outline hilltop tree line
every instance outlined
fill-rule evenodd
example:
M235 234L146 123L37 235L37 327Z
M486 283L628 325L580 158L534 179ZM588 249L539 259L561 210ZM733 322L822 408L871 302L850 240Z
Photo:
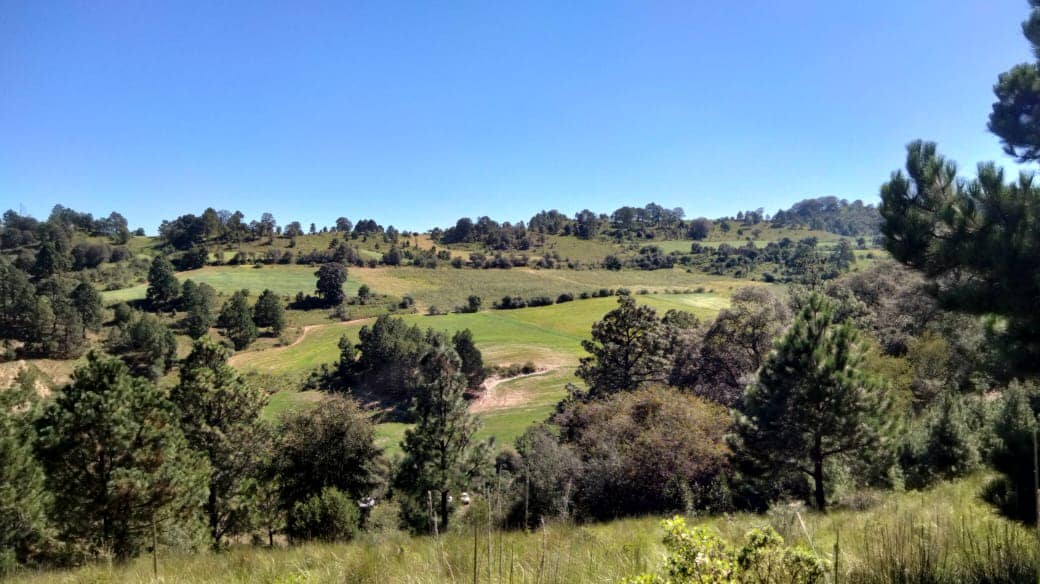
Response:
M467 217L460 218L452 227L431 231L433 238L445 244L478 243L491 250L502 251L514 250L525 251L545 242L545 235L572 236L583 239L606 238L617 241L665 239L687 239L697 241L706 239L717 223L725 232L731 229L731 221L749 229L766 221L776 228L803 228L826 231L845 236L873 238L878 232L880 219L877 209L858 200L852 202L832 196L802 200L786 210L779 210L771 218L761 209L738 213L735 217L725 217L713 222L703 217L687 220L683 208L669 209L653 203L641 207L623 206L608 214L598 213L585 209L570 217L556 210L542 211L532 216L528 222L500 223L486 216L473 220Z
M270 212L262 213L259 219L248 221L241 211L216 210L211 207L204 210L201 215L185 214L171 220L163 220L158 229L158 233L163 242L176 250L184 251L206 244L220 244L232 246L246 242L263 241L272 242L276 236L292 240L307 234L335 232L354 239L375 236L385 237L386 242L396 243L401 234L393 225L385 228L371 219L361 219L356 224L344 217L338 217L332 227L324 226L319 229L313 222L306 231L298 220L281 226Z

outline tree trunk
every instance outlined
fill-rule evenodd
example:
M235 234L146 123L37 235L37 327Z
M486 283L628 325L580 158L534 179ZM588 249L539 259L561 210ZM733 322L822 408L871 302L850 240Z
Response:
M817 510L822 513L826 513L826 498L824 488L824 478L822 448L818 438L814 446L812 455L813 461L813 474L815 502Z
M447 532L449 516L449 504L448 500L449 494L449 490L441 490L440 513L440 528L443 533Z
M210 532L214 551L220 551L219 517L217 510L217 496L211 487L206 506L206 512L208 516Z

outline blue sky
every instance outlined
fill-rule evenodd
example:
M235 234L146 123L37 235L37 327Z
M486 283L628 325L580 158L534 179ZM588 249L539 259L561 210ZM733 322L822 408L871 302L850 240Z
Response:
M541 208L608 211L625 204L681 205L689 216L717 216L760 206L771 212L808 196L832 195L876 201L879 185L902 163L905 143L916 138L932 139L969 173L980 159L1011 164L985 126L997 74L1032 56L1019 28L1028 11L1026 0L937 0L677 2L198 2L0 2L0 205L44 217L55 203L101 215L116 209L151 233L162 219L209 207L239 209L252 219L270 210L280 222L331 224L336 216L369 217L406 229L423 229L485 214L501 220L525 219Z

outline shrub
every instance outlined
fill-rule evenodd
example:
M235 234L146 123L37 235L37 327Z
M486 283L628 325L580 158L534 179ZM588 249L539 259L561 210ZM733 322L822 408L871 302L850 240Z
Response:
M360 513L356 504L345 494L333 487L326 487L317 495L294 505L288 517L287 533L293 541L319 540L328 542L339 541L349 541L358 533L360 521Z
M682 516L661 522L665 531L664 544L669 554L666 561L667 579L651 574L645 574L624 580L625 584L687 584L713 582L746 582L808 584L825 581L825 562L810 550L800 546L787 546L781 536L771 528L753 529L745 534L745 544L735 551L720 537L704 527L688 528Z
M562 293L557 297L556 302L558 304L573 301L575 296L571 293Z
M548 306L554 303L552 298L548 296L537 296L531 298L526 301L526 305L530 307L535 307Z
M715 505L705 494L721 473L727 470L729 451L723 439L731 426L730 414L721 406L671 388L656 387L643 390L615 394L605 399L571 403L551 419L559 427L561 441L576 452L585 465L573 488L575 512L581 517L607 519L620 516L680 511L686 512Z
M526 307L527 303L524 299L518 296L506 296L492 306L498 309L517 309Z

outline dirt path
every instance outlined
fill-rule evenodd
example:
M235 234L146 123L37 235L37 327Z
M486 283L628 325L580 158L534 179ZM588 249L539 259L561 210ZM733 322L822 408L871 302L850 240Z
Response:
M237 353L231 356L227 363L234 366L246 356L261 353L270 353L283 351L299 344L309 335L311 331L326 327L337 326L345 326L373 321L376 320L373 318L363 318L333 323L305 325L302 329L301 333L291 344L258 351L252 351Z
M503 392L497 390L498 386L502 383L519 379L549 374L553 372L558 368L554 367L543 370L508 378L494 377L485 381L484 388L480 396L469 404L469 411L476 413L519 406L531 400L531 395L525 391Z

